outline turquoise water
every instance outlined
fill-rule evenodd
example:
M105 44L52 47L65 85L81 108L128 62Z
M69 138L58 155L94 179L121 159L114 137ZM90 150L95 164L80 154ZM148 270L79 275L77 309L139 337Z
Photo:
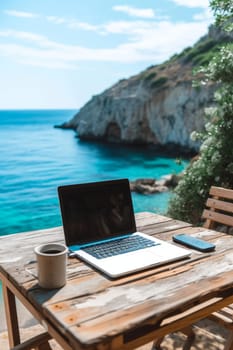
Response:
M78 139L73 131L53 128L54 124L59 124L70 119L76 111L70 110L35 110L31 111L0 111L0 155L1 159L0 178L1 183L0 200L1 205L0 216L0 235L51 227L61 225L61 221L57 195L57 185L127 177L131 180L143 177L150 177L159 178L164 175L172 173L179 173L188 163L184 161L181 165L176 163L175 159L161 156L151 149L144 147L126 147L118 145L107 145L99 143L85 142ZM156 195L145 195L133 194L133 200L135 212L147 210L165 213L170 193Z

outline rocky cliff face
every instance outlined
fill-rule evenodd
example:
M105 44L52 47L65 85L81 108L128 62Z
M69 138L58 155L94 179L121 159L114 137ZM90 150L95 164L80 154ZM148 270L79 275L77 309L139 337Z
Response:
M207 63L210 57L216 50L219 42L216 38L220 34L213 30L192 48L187 48L180 55L176 55L162 65L153 66L141 73L126 80L122 80L99 95L93 97L69 122L65 123L62 127L75 129L80 138L101 140L111 142L150 144L161 146L175 145L184 149L198 150L199 145L190 139L190 133L194 130L202 130L204 123L204 108L212 104L214 92L216 87L212 85L196 88L192 86L193 75L192 71L195 65Z

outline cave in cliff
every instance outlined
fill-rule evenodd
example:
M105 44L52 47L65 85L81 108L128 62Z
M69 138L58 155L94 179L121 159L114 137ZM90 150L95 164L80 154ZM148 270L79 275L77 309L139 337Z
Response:
M105 136L104 135L105 140L106 140L110 142L120 142L121 140L121 130L119 126L116 122L112 122L110 123L109 123L106 129Z

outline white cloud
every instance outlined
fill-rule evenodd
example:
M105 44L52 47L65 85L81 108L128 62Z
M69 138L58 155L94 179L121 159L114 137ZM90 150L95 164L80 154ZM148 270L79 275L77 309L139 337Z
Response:
M85 22L81 22L73 19L69 19L69 20L62 17L54 16L46 16L46 19L47 21L58 25L63 24L67 26L68 28L73 29L81 29L86 31L90 31L101 32L100 26L93 25L89 23Z
M54 23L55 24L61 24L66 23L66 20L64 18L56 16L46 16L46 19L50 22Z
M124 44L117 48L121 50L121 54L123 57L127 56L127 59L130 61L147 59L154 63L158 63L169 58L172 54L180 52L184 48L193 44L206 32L206 27L204 23L201 26L200 23L173 23L164 21L150 26L150 25L142 27L137 25L133 28L133 26L128 26L122 24L118 30L121 28L122 32L131 32L132 41Z
M132 7L125 5L120 5L112 7L115 12L116 11L122 12L128 14L129 16L145 18L153 18L155 17L154 10L149 8L144 9Z
M54 24L55 24L88 31L92 31L96 34L107 35L111 36L116 35L123 34L121 43L114 46L111 40L111 47L93 48L77 45L65 44L52 40L48 37L36 33L10 30L0 31L0 37L8 38L7 42L0 45L2 55L5 55L18 62L30 65L52 68L77 69L79 62L84 61L119 62L126 63L130 63L142 61L155 64L167 59L172 55L179 52L184 48L191 45L207 32L207 28L210 23L210 14L206 0L172 0L177 4L190 7L202 7L202 12L195 15L193 22L173 22L156 18L153 9L142 9L126 6L116 6L112 8L116 11L122 11L132 16L143 17L139 20L121 21L113 21L97 25L56 16L47 16L43 18ZM31 13L12 11L15 15L24 14L29 16ZM153 20L147 21L148 18Z
M68 63L67 63L60 61L55 62L54 60L50 60L32 59L25 59L25 58L21 61L19 58L19 63L26 65L51 69L60 69L71 70L78 69L78 66L74 64Z
M100 27L95 25L90 24L86 22L80 22L72 20L73 21L69 21L68 26L70 28L75 28L84 30L89 31L94 31L96 32L100 31Z
M64 68L77 69L79 62L84 61L116 62L127 63L139 62L142 61L155 64L167 59L172 55L179 52L185 47L191 45L207 32L207 25L206 21L189 23L183 22L174 23L167 21L156 22L136 21L123 21L119 22L111 22L103 26L102 30L109 34L124 34L125 42L110 48L90 48L73 44L73 45L65 44L51 40L48 37L29 32L7 31L0 32L0 36L9 37L8 44L0 44L1 54L9 57L21 63L50 68Z
M183 6L191 8L208 8L209 6L209 0L172 0L174 3L180 6Z
M0 31L0 37L9 37L11 32L10 30L6 30L4 31Z
M210 21L208 22L212 23L214 22L214 18L213 14L210 9L211 8L208 8L203 11L193 16L193 19L197 21Z
M3 12L10 16L25 18L35 18L39 17L39 15L34 13L20 11L12 10L6 10Z
M202 12L199 13L194 15L193 18L196 21L208 21L209 23L213 23L214 21L214 17L209 5L209 0L171 0L177 5L182 6L190 8L198 8L202 9Z
M18 31L12 30L5 30L7 31L2 31L0 32L0 36L4 37L8 37L11 39L21 40L29 42L39 46L48 47L52 44L51 43L45 36L29 32Z

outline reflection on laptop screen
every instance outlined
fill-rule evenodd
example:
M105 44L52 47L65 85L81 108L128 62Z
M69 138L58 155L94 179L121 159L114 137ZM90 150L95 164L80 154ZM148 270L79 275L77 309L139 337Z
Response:
M132 233L136 231L136 227L133 212L131 195L129 189L129 184L127 179L121 180L107 181L95 183L63 186L58 188L60 202L62 209L63 228L67 231L65 235L67 245L81 244L109 238L117 235Z

